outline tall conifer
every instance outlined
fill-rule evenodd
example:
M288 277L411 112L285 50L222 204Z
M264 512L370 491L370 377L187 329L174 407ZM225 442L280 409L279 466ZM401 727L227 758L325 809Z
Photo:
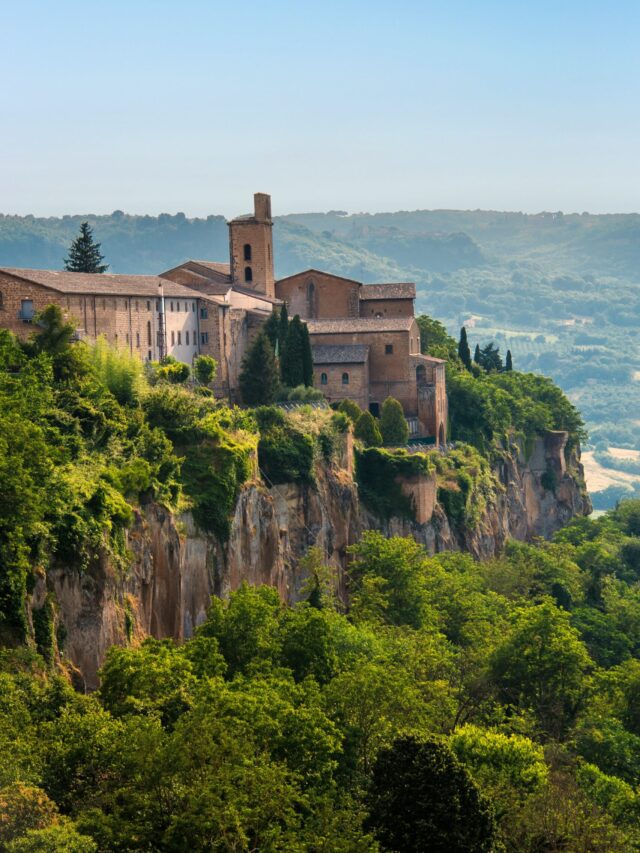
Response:
M473 359L476 364L480 364L481 356L481 354L479 344L476 344L476 346Z
M471 370L471 355L467 337L466 329L463 325L460 332L460 337L458 347L458 354L460 359L467 370Z
M313 359L309 333L307 324L303 322L302 324L303 340L303 381L305 386L310 387L313 385Z
M288 324L287 337L281 355L281 370L282 380L285 385L292 388L305 384L304 367L305 336L303 326L298 314Z
M510 350L507 350L506 357L505 369L508 373L509 372L513 370L512 355Z
M69 249L68 257L64 259L65 270L74 272L95 273L104 273L108 268L109 264L103 264L104 256L100 253L101 244L94 241L92 230L87 221L81 223L79 236L73 241Z
M266 334L261 331L243 360L241 373L239 379L242 398L245 404L253 406L264 405L272 403L276 397L279 387L279 381L278 370L273 348Z

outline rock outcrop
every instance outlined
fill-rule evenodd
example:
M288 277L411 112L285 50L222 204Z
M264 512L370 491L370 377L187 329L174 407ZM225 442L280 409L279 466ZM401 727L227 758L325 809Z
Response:
M237 502L228 541L222 543L196 529L190 514L176 518L155 503L140 508L127 538L131 559L127 570L116 567L102 554L88 571L81 574L61 565L38 582L32 596L32 607L39 607L47 594L53 600L64 656L88 690L97 687L99 668L110 645L135 643L146 637L185 639L203 621L211 595L226 596L243 582L274 585L284 601L298 601L305 581L299 562L311 544L321 547L329 561L344 570L348 549L366 529L379 529L387 535L411 536L432 553L450 550L466 550L479 559L498 555L508 538L528 541L538 537L546 538L575 516L590 512L578 450L566 453L567 434L555 432L537 440L527 455L522 441L511 441L493 470L495 488L474 524L451 521L437 498L436 475L415 477L401 485L416 506L415 521L397 518L381 522L362 505L354 479L351 448L339 467L320 466L314 487L292 483L268 488L258 480L245 485Z

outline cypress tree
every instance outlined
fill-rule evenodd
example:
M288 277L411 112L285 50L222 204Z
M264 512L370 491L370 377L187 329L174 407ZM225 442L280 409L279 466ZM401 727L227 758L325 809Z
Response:
M95 273L104 273L108 268L109 264L103 264L104 257L100 251L101 244L94 241L92 229L86 221L81 223L79 236L73 241L69 249L68 257L64 259L65 270L74 272Z
M313 385L313 359L309 333L307 324L303 322L302 324L303 361L303 381L305 386L310 387Z
M281 372L283 383L290 388L305 384L304 379L304 352L305 346L303 325L298 314L288 324L287 337L281 355Z
M248 351L243 360L241 373L239 379L241 393L244 404L253 406L270 404L274 401L279 389L279 379L278 370L273 348L266 334L261 331Z
M263 327L263 331L267 335L275 353L277 343L279 339L280 329L280 319L278 314L273 310Z
M510 350L507 350L506 357L505 371L509 372L513 370L512 355Z
M466 329L463 325L460 332L460 337L458 347L458 355L464 366L467 370L471 370L471 355L467 337Z
M366 447L378 447L382 445L382 436L375 419L369 411L363 411L356 422L354 430L354 436L362 441Z
M473 359L476 364L480 364L481 356L481 354L479 344L476 344L476 346Z
M406 445L409 437L409 429L400 402L392 397L387 397L383 403L381 411L380 424L380 430L384 445L389 446L397 446Z
M281 354L285 344L289 326L288 313L286 303L284 303L280 309L279 326L279 334L278 332L280 354Z

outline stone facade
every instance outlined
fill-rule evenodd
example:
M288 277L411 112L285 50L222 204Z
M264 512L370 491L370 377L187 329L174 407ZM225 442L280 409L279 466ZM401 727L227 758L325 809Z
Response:
M234 283L262 294L272 299L275 297L275 286L272 233L271 200L269 195L258 193L254 195L254 215L236 218L229 222L230 260L230 274Z

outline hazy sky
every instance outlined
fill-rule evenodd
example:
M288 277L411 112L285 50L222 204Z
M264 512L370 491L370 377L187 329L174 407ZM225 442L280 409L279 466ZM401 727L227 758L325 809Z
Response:
M371 211L441 207L608 212L640 211L640 1L538 0L386 0L306 0L225 0L107 0L84 2L23 0L1 5L0 94L0 212L43 215L124 210L134 213L236 214L248 211L253 190L272 193L274 213L336 208Z

